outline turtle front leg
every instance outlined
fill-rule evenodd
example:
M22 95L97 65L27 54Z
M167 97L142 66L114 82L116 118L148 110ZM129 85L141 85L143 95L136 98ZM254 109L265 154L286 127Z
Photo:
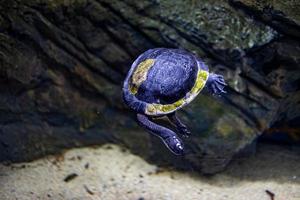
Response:
M223 93L227 93L224 91L224 87L228 84L226 84L222 75L214 74L215 73L210 73L209 78L208 76L207 84L206 84L209 90L212 94L219 95Z
M184 147L182 142L178 136L174 132L169 129L159 125L151 121L148 116L147 116L143 114L137 114L137 120L140 125L145 128L151 133L156 136L160 137L165 144L169 149L172 152L177 155L182 155L184 151Z
M191 135L191 132L188 130L186 125L180 121L180 120L177 116L175 112L168 114L167 116L170 121L175 125L180 134L182 134L182 135L187 137Z

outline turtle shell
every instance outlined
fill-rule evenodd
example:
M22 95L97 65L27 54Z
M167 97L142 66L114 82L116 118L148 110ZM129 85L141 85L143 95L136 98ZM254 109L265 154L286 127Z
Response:
M128 101L136 101L141 103L144 105L142 111L139 108L138 111L148 115L157 116L164 115L175 111L192 101L204 87L209 75L208 68L204 63L193 54L181 49L175 49L158 48L154 49L150 49L139 56L132 65L125 81L123 89L124 95L131 95L131 98L124 98L126 103L131 105L130 107L134 109L138 106L138 103L133 103Z

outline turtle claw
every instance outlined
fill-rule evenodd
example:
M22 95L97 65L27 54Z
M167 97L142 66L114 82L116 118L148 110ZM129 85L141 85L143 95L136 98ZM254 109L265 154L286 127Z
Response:
M218 94L224 93L228 93L227 92L223 90L224 86L217 85L216 87L218 90Z
M224 80L222 76L221 78L217 79L217 82L222 85L224 86L228 86L227 85Z
M184 137L189 138L187 137L191 136L191 132L186 128L188 127L183 126L178 128L178 132Z

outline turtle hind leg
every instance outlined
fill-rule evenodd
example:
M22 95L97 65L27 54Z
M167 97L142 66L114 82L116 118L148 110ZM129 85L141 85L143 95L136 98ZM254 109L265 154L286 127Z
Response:
M177 116L175 112L168 114L167 116L170 121L175 125L179 133L182 134L182 135L187 137L191 135L191 133L188 129L186 125L180 121L180 120Z
M171 152L177 155L182 155L184 152L184 147L182 142L176 134L177 133L175 133L169 129L159 125L150 120L149 117L143 114L137 114L137 120L139 124L140 125L145 128L151 133L156 136L160 137Z

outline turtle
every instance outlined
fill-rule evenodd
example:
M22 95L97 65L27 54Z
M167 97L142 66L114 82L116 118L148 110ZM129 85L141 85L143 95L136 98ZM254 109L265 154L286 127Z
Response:
M220 95L225 93L224 88L226 84L222 75L210 73L207 65L198 57L195 54L183 49L161 48L154 48L146 51L137 57L131 66L124 81L122 90L124 103L136 113L136 119L139 125L161 139L171 152L177 155L184 155L184 145L181 139L175 132L183 136L190 136L191 134L187 127L177 116L176 111L188 104L198 95L203 88L207 88L210 93ZM155 122L155 119L160 117L167 117L172 125L174 125L177 131L174 131Z

